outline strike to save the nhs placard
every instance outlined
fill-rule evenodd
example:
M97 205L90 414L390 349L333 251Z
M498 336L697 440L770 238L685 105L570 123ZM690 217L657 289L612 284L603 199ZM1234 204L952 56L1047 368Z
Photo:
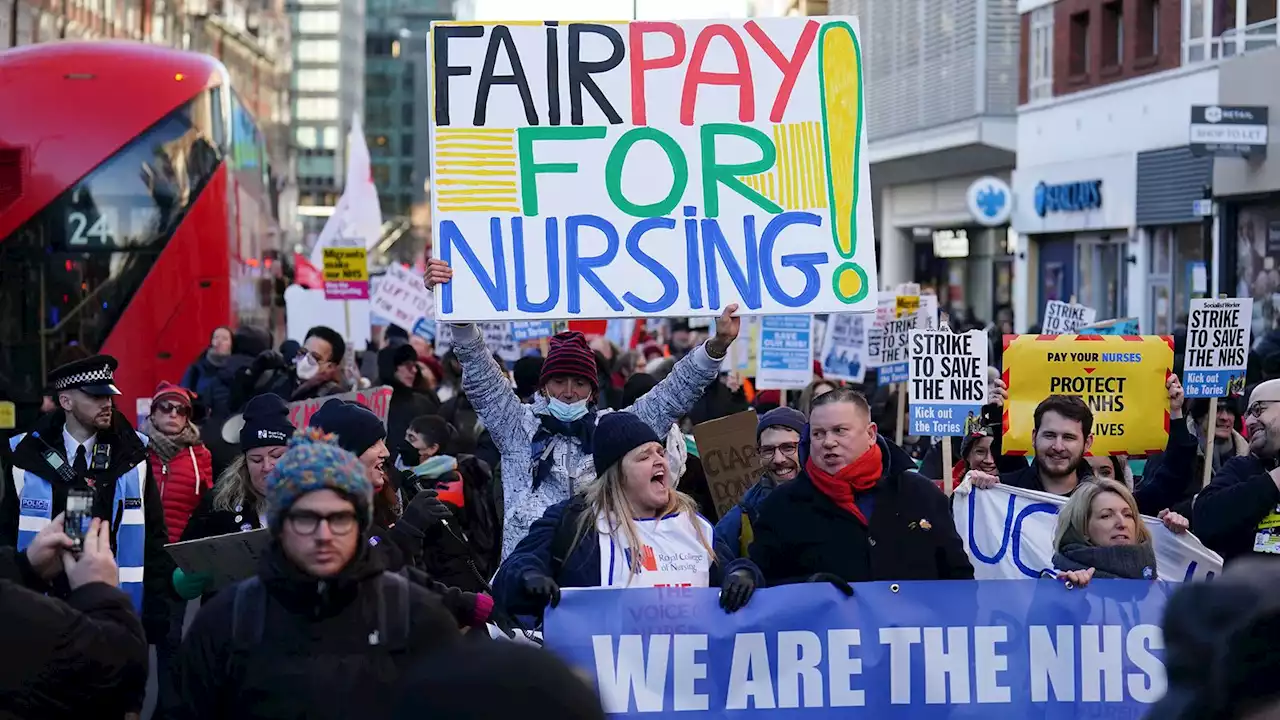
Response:
M1098 580L1085 589L1068 589L1062 582L991 580L857 584L852 598L825 584L792 585L758 591L744 609L730 615L719 607L715 589L670 588L566 591L559 606L546 614L545 643L596 683L606 711L617 717L668 715L698 718L829 718L872 717L883 720L941 718L1121 717L1139 719L1167 690L1160 617L1167 596L1178 585L1161 582Z

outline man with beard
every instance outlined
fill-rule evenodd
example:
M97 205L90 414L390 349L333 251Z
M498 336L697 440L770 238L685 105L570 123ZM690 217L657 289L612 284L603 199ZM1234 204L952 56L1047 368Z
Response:
M739 503L728 510L715 527L717 546L721 542L730 549L733 558L746 557L751 543L754 539L753 526L757 519L759 506L779 485L794 480L800 472L799 448L806 421L803 413L788 407L779 407L764 414L758 422L757 435L757 455L763 468L761 479L747 490Z
M0 545L15 545L19 551L26 550L41 529L66 510L68 492L74 488L92 492L91 516L111 524L112 550L118 562L120 586L140 613L150 642L162 640L168 630L168 588L173 566L163 548L167 540L163 506L157 484L148 471L147 437L134 430L123 414L113 408L113 397L120 394L112 377L119 364L114 357L100 355L66 364L50 373L50 386L59 408L39 419L31 432L10 438L8 456L3 459L4 490L0 508ZM65 575L52 582L54 596L66 598L70 591Z
M1025 470L997 475L976 470L969 471L966 476L975 488L985 489L1001 483L1015 487L1069 497L1080 484L1094 478L1091 467L1084 457L1092 445L1093 414L1083 399L1078 396L1051 395L1038 405L1034 414L1033 442L1034 460ZM1186 473L1172 472L1159 473L1132 491L1140 512L1154 516L1177 502L1186 490L1190 474L1189 469ZM1183 390L1176 375L1170 375L1166 382L1170 406L1170 417L1177 422L1182 416Z
M1263 382L1253 389L1244 416L1249 445L1249 455L1229 459L1215 474L1211 484L1200 492L1193 507L1193 523L1198 537L1227 561L1247 556L1280 557L1280 378Z

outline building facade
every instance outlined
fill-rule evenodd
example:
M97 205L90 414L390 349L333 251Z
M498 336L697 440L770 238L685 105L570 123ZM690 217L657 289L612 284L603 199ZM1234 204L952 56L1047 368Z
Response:
M862 40L868 139L881 283L886 289L911 280L937 292L941 306L955 316L1008 322L1017 286L1009 242L1008 205L1011 199L1006 189L1014 167L1018 73L1018 18L1015 0L829 0L826 14L856 16ZM981 208L972 200L983 197Z
M297 152L298 208L305 246L311 244L336 206L343 185L346 139L353 117L364 110L365 24L365 0L287 0L286 6L292 29L291 109L293 140Z
M1275 47L1276 3L1257 0L1020 0L1021 68L1014 225L1021 237L1017 258L1018 270L1028 281L1017 310L1020 331L1037 323L1047 300L1076 300L1097 309L1099 318L1138 317L1143 333L1168 333L1184 323L1190 299L1210 293L1211 226L1197 213L1197 201L1222 190L1215 180L1214 158L1195 154L1189 144L1192 106L1220 103L1221 81L1225 59ZM1240 95L1259 94L1260 85Z

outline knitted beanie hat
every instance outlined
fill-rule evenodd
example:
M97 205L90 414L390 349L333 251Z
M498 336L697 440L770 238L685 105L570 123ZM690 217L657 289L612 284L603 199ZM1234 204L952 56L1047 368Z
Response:
M309 426L337 436L337 443L344 449L358 457L364 454L368 449L387 437L386 428L380 419L369 409L358 403L339 400L331 400L322 405L310 419Z
M355 455L339 447L335 437L315 428L297 431L288 444L288 449L280 458L266 480L266 496L269 512L269 527L279 530L283 517L300 497L314 491L328 489L339 493L352 502L362 528L367 528L372 520L372 485L366 476L364 468Z
M653 430L635 415L628 412L612 412L600 416L597 422L593 439L593 458L597 475L602 474L609 468L621 460L628 452L649 442L661 443Z
M802 439L805 435L806 418L803 413L793 408L783 406L772 409L760 416L757 426L757 444L763 432L770 427L779 427L794 430Z
M295 430L289 418L289 409L284 399L272 392L252 397L245 406L242 414L243 422L239 435L239 444L241 452L264 447L281 447L287 445Z
M557 334L550 339L547 357L541 369L539 384L544 384L553 377L563 375L579 377L587 381L594 390L598 390L598 374L595 356L583 334L575 331L568 331Z
M171 399L190 408L195 394L191 391L178 385L162 381L157 387L152 397L152 404L158 404L162 398Z

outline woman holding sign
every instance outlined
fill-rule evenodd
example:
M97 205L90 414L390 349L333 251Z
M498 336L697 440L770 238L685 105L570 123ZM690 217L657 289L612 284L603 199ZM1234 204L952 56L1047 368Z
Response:
M504 494L503 557L507 557L549 507L568 499L594 479L598 468L591 463L600 389L596 358L583 334L565 331L551 338L539 381L539 389L531 404L522 404L491 356L474 324L453 325L454 349L463 367L462 387L501 453L501 474ZM720 366L741 329L736 304L730 304L716 321L716 335L678 361L669 375L627 409L658 434L665 435L673 424L686 414L718 375ZM452 269L440 259L430 259L425 281L429 288L452 280Z
M712 525L698 513L693 499L673 489L674 480L662 442L649 426L632 413L618 412L602 416L596 429L593 456L596 467L604 470L576 497L553 506L538 520L503 564L494 580L495 600L510 613L540 617L546 605L558 605L561 587L721 587L720 605L731 613L743 607L764 578L751 560L731 560L728 547L714 545Z

